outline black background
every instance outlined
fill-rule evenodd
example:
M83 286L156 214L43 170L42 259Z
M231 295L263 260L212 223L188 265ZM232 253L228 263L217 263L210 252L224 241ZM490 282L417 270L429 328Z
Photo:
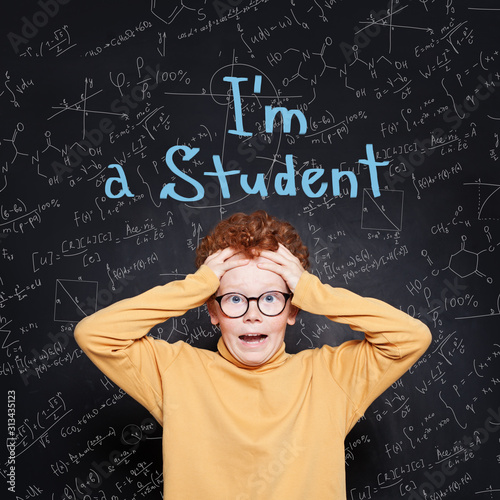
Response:
M323 282L387 301L424 321L432 329L433 343L419 363L374 403L346 440L347 491L350 499L439 498L496 498L500 495L499 414L499 273L500 213L499 106L500 14L495 2L455 1L352 2L200 1L105 2L70 0L64 3L19 1L2 8L0 55L0 230L0 362L6 441L8 390L16 393L16 498L71 499L161 499L161 430L148 413L99 373L74 342L73 329L80 318L111 303L192 272L196 244L219 219L232 213L262 208L295 224L311 251L312 270ZM356 337L349 329L303 312L285 340L290 353ZM203 308L153 329L152 335L214 349L218 339ZM173 175L164 162L167 150L178 144L201 149L192 162L176 163L205 187L203 200L185 203L159 197L164 183L175 182L178 194L194 196L189 184ZM230 198L222 198L217 180L202 174L214 170L212 156L219 155L225 169L248 174L251 186L257 173L266 173L268 196L244 193L236 175L229 179ZM296 121L286 134L276 122L273 133L265 133L264 106L300 109L307 120L307 132L299 135ZM249 78L241 86L244 128L253 136L239 137L227 131L236 128L230 88L223 78L230 75ZM294 197L275 194L274 177L285 170L285 155L293 155L297 190ZM304 170L322 168L328 187L323 197L306 197L300 184ZM122 164L133 197L107 198L105 180L118 174L109 164ZM366 158L366 144L372 144L378 161L390 161L377 169L382 196L374 197L367 168L357 161ZM330 170L353 170L359 186L354 198L347 178L341 182L341 196L333 197ZM8 450L4 448L2 498L15 497L7 488ZM252 93L256 75L262 75L261 93Z

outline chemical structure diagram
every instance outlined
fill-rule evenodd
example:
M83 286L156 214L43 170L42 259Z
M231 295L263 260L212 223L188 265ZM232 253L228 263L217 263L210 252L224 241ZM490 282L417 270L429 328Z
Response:
M450 256L448 266L442 270L448 269L461 278L465 278L475 274L477 276L486 278L487 283L492 284L494 279L490 276L486 276L480 269L480 255L486 252L493 252L498 245L491 244L491 235L489 231L489 227L485 226L484 231L488 238L490 245L486 248L478 252L474 252L466 249L467 236L462 235L461 240L461 248Z

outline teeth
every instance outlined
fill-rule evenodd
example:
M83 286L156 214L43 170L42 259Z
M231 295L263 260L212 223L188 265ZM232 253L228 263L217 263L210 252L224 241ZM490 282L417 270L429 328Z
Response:
M260 334L247 334L245 335L241 335L239 338L244 341L247 342L255 343L263 341L267 336L268 335Z

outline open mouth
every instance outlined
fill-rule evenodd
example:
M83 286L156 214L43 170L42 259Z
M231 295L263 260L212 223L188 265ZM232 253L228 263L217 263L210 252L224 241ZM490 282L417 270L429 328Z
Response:
M245 335L241 335L240 334L239 339L246 343L246 344L257 345L263 342L267 339L268 336L264 334L247 334Z

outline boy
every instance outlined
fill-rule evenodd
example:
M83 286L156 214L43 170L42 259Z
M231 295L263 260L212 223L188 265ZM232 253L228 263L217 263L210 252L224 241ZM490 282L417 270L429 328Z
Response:
M427 349L431 339L429 330L423 323L380 301L361 297L349 291L323 284L308 271L308 251L291 225L259 211L249 215L236 214L219 223L197 248L197 271L184 279L156 287L134 298L123 300L86 318L76 327L75 336L82 349L107 376L148 409L163 427L164 497L169 500L345 500L344 438L374 399L405 373ZM337 347L325 346L291 355L286 353L284 341L286 326L294 323L299 309L322 315L365 333L365 339L348 341ZM182 342L171 344L146 335L154 325L206 303L212 324L221 330L217 353L196 348Z

